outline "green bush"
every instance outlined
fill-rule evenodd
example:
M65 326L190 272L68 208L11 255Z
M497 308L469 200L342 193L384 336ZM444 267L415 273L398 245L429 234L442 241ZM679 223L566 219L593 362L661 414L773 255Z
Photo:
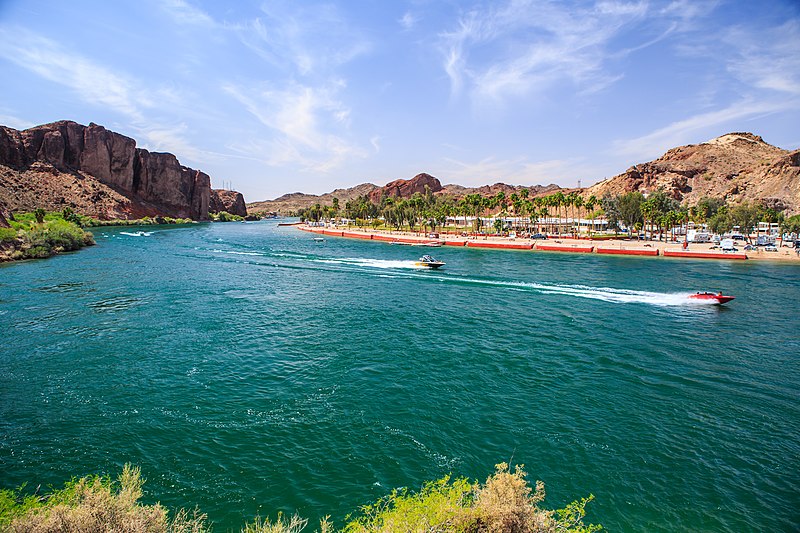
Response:
M243 221L244 217L237 215L232 214L225 211L222 211L217 213L210 213L209 216L212 221L223 222L239 221Z
M17 230L13 228L0 228L0 243L11 242L15 241L17 238Z

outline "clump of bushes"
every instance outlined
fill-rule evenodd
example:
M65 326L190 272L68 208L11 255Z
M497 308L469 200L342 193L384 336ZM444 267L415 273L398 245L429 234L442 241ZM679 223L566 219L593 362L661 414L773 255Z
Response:
M79 215L80 221L79 225L84 228L89 227L122 226L147 225L162 225L191 224L195 222L192 219L186 218L160 217L162 216L152 217L144 217L140 219L123 219L101 220L81 215Z
M390 495L374 504L362 507L360 516L349 522L343 530L347 533L370 533L404 531L480 532L547 533L565 532L580 533L590 533L601 530L601 525L584 525L585 506L592 500L593 496L574 502L562 510L546 510L539 507L545 496L544 484L537 480L534 490L529 486L522 466L518 466L512 473L507 463L496 465L496 472L488 477L484 484L468 482L464 477L451 481L449 476L426 484L419 493L395 490Z
M487 533L591 533L601 530L601 525L584 525L585 507L592 497L581 499L560 510L547 510L539 507L545 496L543 484L539 480L532 489L525 478L526 474L519 465L512 473L504 462L483 484L460 478L451 481L450 476L425 484L417 494L404 490L396 490L376 503L362 507L357 517L350 517L341 533L442 532ZM139 503L143 482L139 469L126 465L118 479L112 482L108 477L91 476L71 481L64 488L46 496L22 495L22 491L0 490L0 531L50 533L69 531L77 532L116 531L131 533L198 533L212 531L206 517L198 511L177 510L172 518L161 504L143 505ZM258 518L242 527L241 533L300 533L307 527L308 521L296 515L289 517L279 513L275 521ZM319 533L334 533L333 526L327 517L320 521Z
M209 213L209 216L212 221L220 222L243 221L244 217L226 212L227 211L221 211L217 213Z
M196 511L192 513L180 509L171 519L168 512L161 504L142 505L137 502L142 495L143 482L139 469L126 465L117 480L113 481L107 477L90 476L71 481L64 488L46 496L40 497L34 495L22 496L20 491L0 490L0 530L4 532L18 532L49 533L68 531L77 533L98 531L200 533L208 530L205 516Z
M83 230L74 220L74 214L70 212L58 213L45 213L41 208L31 213L16 214L13 219L9 219L10 228L0 228L0 260L5 259L9 260L43 258L48 257L66 251L73 251L96 243L92 234Z

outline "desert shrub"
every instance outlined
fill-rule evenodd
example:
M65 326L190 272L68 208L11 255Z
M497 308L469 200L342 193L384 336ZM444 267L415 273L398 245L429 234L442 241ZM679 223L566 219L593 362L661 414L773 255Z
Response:
M171 520L167 510L159 504L142 506L138 501L142 494L143 481L138 468L125 465L122 473L114 483L109 477L90 476L71 481L64 488L44 497L21 496L19 491L3 491L0 495L0 529L10 532L53 533L67 531L77 533L103 531L111 531L127 533L152 532L201 533L209 530L205 523L206 517L196 512L178 511Z
M449 476L425 485L419 493L413 494L406 491L393 491L391 495L375 503L361 508L361 515L347 524L344 531L348 533L368 533L408 531L491 533L590 533L601 530L601 526L584 524L585 506L593 497L574 502L563 509L555 511L543 509L538 506L545 498L544 484L539 480L533 490L528 484L524 470L519 465L512 474L507 464L501 463L483 485L460 478L451 482Z
M307 524L308 520L300 517L296 514L287 519L282 513L278 513L277 519L273 522L268 519L262 520L259 516L252 522L247 524L241 529L241 533L299 533L304 530ZM332 526L326 517L320 521L320 533L332 533Z

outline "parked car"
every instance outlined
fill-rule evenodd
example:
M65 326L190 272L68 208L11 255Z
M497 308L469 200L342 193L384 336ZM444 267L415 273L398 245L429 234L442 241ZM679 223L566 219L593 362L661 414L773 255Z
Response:
M544 239L546 240L548 238L547 235L540 233L536 233L530 236L533 239Z
M765 246L764 250L770 252L776 252L778 251L777 247L773 244L769 244Z

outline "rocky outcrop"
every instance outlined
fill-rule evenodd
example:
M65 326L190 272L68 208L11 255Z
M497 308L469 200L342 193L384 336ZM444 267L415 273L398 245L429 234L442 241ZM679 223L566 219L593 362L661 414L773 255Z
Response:
M427 190L432 193L436 193L442 190L442 185L438 179L425 173L420 173L410 180L399 179L391 182L379 189L372 191L369 195L370 200L374 203L379 203L382 197L405 198L410 198L414 193L425 194Z
M587 189L585 194L593 194L598 197L636 191L646 193L661 189L680 202L691 206L704 197L714 197L733 203L744 201L754 201L785 209L787 214L800 213L800 150L790 152L766 143L761 137L750 133L738 132L724 135L705 143L674 148L668 151L657 160L636 165L619 175L601 182Z
M231 190L217 189L212 189L210 194L209 213L218 213L224 211L238 216L247 217L247 209L243 195L239 192Z
M157 215L207 220L210 194L210 177L203 172L182 166L173 154L147 151L136 147L134 140L93 123L86 126L70 121L61 121L20 131L0 126L0 167L0 195L10 209L29 209L36 206L57 211L67 206L75 208L81 213L102 218L131 218ZM93 180L98 183L89 183L85 180Z

